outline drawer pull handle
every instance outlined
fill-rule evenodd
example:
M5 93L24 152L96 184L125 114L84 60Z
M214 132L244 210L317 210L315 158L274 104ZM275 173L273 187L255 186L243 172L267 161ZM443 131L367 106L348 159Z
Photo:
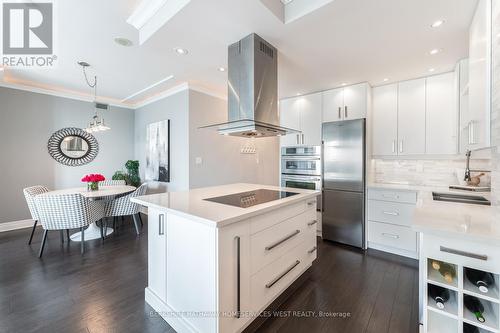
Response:
M295 236L300 233L300 230L295 230L294 232L280 240L273 244L269 246L266 246L265 249L267 251L271 250L281 244Z
M307 254L311 254L317 250L317 246L315 246L307 252L309 253Z
M236 236L235 238L236 242L236 246L237 266L237 277L236 275L237 283L237 297L236 312L235 316L236 318L240 318L241 314L241 259L240 237Z
M267 288L270 288L285 276L291 271L298 265L300 264L300 260L296 260L294 264L293 264L289 267L282 273L264 286Z
M316 204L316 201L312 201L307 203L308 206L312 206L312 205Z
M388 233L382 233L383 236L395 239L399 239L400 237L399 235Z
M318 221L316 220L314 220L312 221L307 224L308 226L312 226L318 223Z
M480 260L487 261L487 255L482 255L464 251L449 248L441 246L440 247L440 251L453 254L467 257Z
M164 220L165 216L164 214L160 214L159 217L159 229L158 234L160 235L164 235Z
M384 211L381 213L388 215L395 216L399 216L399 213L398 212L394 212Z

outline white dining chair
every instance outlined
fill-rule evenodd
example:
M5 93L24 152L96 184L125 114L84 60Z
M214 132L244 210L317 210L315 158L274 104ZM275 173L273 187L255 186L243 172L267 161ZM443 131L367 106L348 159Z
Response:
M145 194L147 189L147 182L138 187L135 191L125 196L109 201L105 205L105 216L114 218L132 215L137 235L141 234L140 233L139 228L140 216L139 214L141 205L132 202L130 198L140 196Z
M39 218L34 199L36 195L48 192L50 190L46 187L41 185L36 185L23 189L23 193L29 210L32 218L34 222L28 243L31 244L32 240Z
M104 204L100 201L92 201L88 200L79 194L64 194L60 195L53 195L35 196L35 203L44 232L38 257L42 256L47 236L48 230L59 230L79 228L81 232L81 253L83 256L85 239L84 238L84 227L100 220L104 217Z

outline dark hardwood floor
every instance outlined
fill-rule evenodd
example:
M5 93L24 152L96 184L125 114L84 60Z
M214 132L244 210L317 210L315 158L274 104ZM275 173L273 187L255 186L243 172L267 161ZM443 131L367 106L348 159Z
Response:
M157 332L174 332L161 318L150 314L152 308L144 302L144 291L147 281L147 222L140 237L136 237L131 219L127 219L122 227L102 244L100 240L87 242L85 256L80 255L79 242L61 245L58 231L49 233L47 245L41 260L37 256L42 231L38 228L31 246L26 245L29 236L29 229L0 233L0 332ZM418 269L415 261L370 250L366 253L319 240L318 259L313 266L310 278L279 308L281 312L270 318L259 328L258 332L330 332L334 333L383 332L411 333L418 332ZM286 311L307 311L340 313L341 317L304 317L307 313L290 313Z

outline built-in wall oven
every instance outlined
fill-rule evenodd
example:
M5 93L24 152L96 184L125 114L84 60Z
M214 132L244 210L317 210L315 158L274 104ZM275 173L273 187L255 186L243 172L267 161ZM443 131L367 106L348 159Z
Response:
M281 147L281 186L284 187L317 190L321 191L322 187L321 166L321 146L298 146L296 147ZM318 200L318 210L321 210L321 200Z

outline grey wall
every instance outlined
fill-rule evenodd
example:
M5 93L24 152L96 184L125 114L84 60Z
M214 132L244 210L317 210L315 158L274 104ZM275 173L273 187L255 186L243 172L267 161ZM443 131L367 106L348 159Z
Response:
M52 159L47 151L47 142L52 133L64 127L86 127L93 114L92 103L0 87L0 154L1 158L0 169L1 180L0 203L0 223L21 220L30 218L22 192L23 188L38 184L45 185L52 189L82 186L80 179L84 174L99 172L110 178L115 171L122 169L125 162L134 157L133 145L134 119L134 110L112 107L103 114L106 122L112 129L95 135L100 147L99 153L94 161L84 166L76 167L63 166Z
M227 121L227 101L195 91L189 90L189 110L190 114L189 133L190 150L189 155L189 183L192 188L239 182L244 182L277 185L279 181L278 167L279 159L279 138L267 138L251 139L219 135L214 129L199 129L200 126L219 123ZM248 144L256 147L257 154L240 154L241 147ZM201 158L202 164L196 164L196 157Z
M171 183L161 183L151 182L148 187L148 193L157 192L185 190L189 188L189 136L188 125L189 119L188 115L189 111L188 102L189 94L187 89L183 91L140 108L135 111L135 156L140 162L140 166L141 178L144 179L144 169L146 162L146 133L147 125L155 122L170 119L170 153L171 167L170 171Z

